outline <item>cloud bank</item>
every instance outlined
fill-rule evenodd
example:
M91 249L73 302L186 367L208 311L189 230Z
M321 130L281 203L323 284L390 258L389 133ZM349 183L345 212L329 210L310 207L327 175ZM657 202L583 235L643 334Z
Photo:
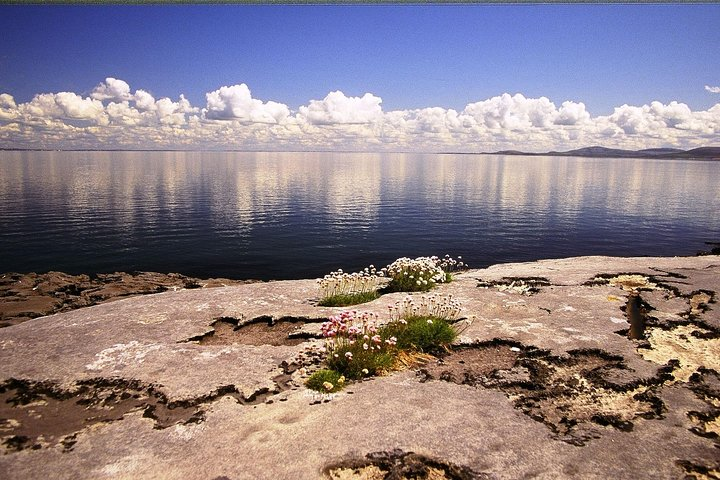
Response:
M185 97L156 99L150 92L140 89L133 91L126 81L108 77L85 97L72 92L40 93L25 103L19 103L8 93L0 93L0 148L76 149L157 149L256 150L320 150L462 152L482 152L512 149L531 151L567 150L592 145L634 149L674 146L684 148L718 144L720 137L720 103L704 111L692 111L686 104L674 101L667 104L655 101L648 105L616 107L611 115L593 117L582 102L567 100L558 106L546 97L528 98L521 94L504 94L468 104L460 111L438 107L384 111L381 98L371 93L356 97L335 90L320 100L313 100L293 111L283 103L255 98L246 84L224 86L206 94L205 106L193 106ZM706 86L706 90L720 94L720 88Z

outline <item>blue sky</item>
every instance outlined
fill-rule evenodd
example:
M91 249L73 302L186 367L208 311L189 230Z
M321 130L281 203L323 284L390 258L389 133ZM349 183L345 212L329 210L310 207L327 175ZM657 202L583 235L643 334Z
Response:
M254 99L284 103L293 114L302 106L338 90L351 99L369 93L382 99L383 112L438 107L462 111L467 105L508 93L534 99L545 97L558 106L566 101L581 102L592 117L612 115L616 106L679 102L693 111L706 111L720 101L720 95L704 87L720 86L720 5L580 5L317 6L179 6L0 6L0 92L13 96L16 105L29 102L38 93L73 92L85 98L109 76L150 93L153 97L177 99L181 93L196 108L206 107L206 94L225 86L247 84Z

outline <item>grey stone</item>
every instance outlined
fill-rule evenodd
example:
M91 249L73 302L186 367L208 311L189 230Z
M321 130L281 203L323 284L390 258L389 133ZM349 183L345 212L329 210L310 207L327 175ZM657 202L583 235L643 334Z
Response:
M673 478L718 469L718 438L711 435L712 420L701 426L689 412L716 412L720 399L714 398L713 362L719 359L716 298L720 285L720 256L683 258L629 258L585 257L502 265L456 274L454 282L436 287L438 294L453 294L472 323L462 334L457 344L476 349L493 344L513 345L516 365L484 376L484 382L447 381L410 370L353 384L337 394L323 396L304 387L302 367L313 368L311 347L319 345L319 321L343 309L318 307L315 280L279 281L203 289L185 289L125 299L26 321L0 330L0 394L5 403L0 428L5 450L0 457L0 471L6 479L56 478L211 479L322 479L328 466L359 459L370 463L377 452L409 451L442 464L461 466L481 478L515 479L520 478ZM638 292L661 318L663 336L650 329L647 342L633 341L621 333L630 327L623 310L629 291L593 279L623 273L647 274L660 282L660 290ZM22 408L26 418L79 399L88 412L84 427L30 439L11 438L19 428L12 412ZM255 322L293 322L301 343L255 344L249 339ZM531 295L478 287L479 280L490 282L515 277L544 277L550 282ZM138 405L112 421L92 422L93 408L117 408L134 393ZM351 309L376 312L385 319L388 306L406 295L396 292ZM696 316L688 316L691 295L701 290L715 295ZM219 318L229 319L222 342L203 342ZM676 324L684 324L683 337L672 337ZM676 349L675 341L692 349L689 353ZM652 348L670 353L646 355ZM689 369L699 373L684 380Z

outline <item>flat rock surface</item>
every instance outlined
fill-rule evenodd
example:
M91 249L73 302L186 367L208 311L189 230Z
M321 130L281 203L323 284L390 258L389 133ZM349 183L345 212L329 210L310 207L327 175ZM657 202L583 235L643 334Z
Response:
M65 273L52 271L45 273L8 273L0 274L0 328L20 323L30 319L103 303L131 296L158 293L170 290L214 287L244 284L250 282L219 278L215 279L200 279L173 273L167 274L152 272L136 272L130 273L120 272L90 276L86 275L72 275Z
M320 323L342 308L317 307L318 289L314 280L253 283L206 289L180 289L125 299L33 319L0 330L0 477L10 479L56 478L203 479L560 478L720 478L720 317L716 303L720 289L720 256L681 258L630 258L586 257L500 265L463 272L433 291L460 300L466 328L446 355L409 369L349 385L338 394L322 395L307 389L303 381L319 365ZM387 308L407 295L395 292L350 309L375 312L387 321Z

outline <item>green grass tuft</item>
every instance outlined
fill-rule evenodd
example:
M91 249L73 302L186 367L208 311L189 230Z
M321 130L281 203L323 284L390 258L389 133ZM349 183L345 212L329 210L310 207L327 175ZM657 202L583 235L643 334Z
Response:
M365 292L345 294L339 294L321 299L318 305L328 307L341 307L355 305L369 302L380 297L382 295L376 290L375 290Z
M355 380L364 378L370 376L381 375L391 370L395 361L393 353L385 348L379 348L371 349L372 341L357 340L354 344L347 342L339 345L327 359L328 367L342 373L346 378ZM351 361L346 355L347 351L353 355ZM368 345L368 349L363 348L366 343Z
M394 292L426 292L430 290L435 286L434 282L430 281L426 284L418 285L414 279L399 277L401 278L393 278L387 285L384 290L389 293Z
M305 383L306 386L311 389L323 393L332 393L341 390L344 386L344 379L342 374L333 370L324 369L314 372ZM327 388L326 383L332 385L332 388Z
M413 350L426 353L437 352L453 342L457 336L457 332L449 322L443 318L428 316L407 316L402 319L408 323L402 323L402 321L393 321L382 329L381 334L383 340L394 336L397 340L396 347L400 350Z

